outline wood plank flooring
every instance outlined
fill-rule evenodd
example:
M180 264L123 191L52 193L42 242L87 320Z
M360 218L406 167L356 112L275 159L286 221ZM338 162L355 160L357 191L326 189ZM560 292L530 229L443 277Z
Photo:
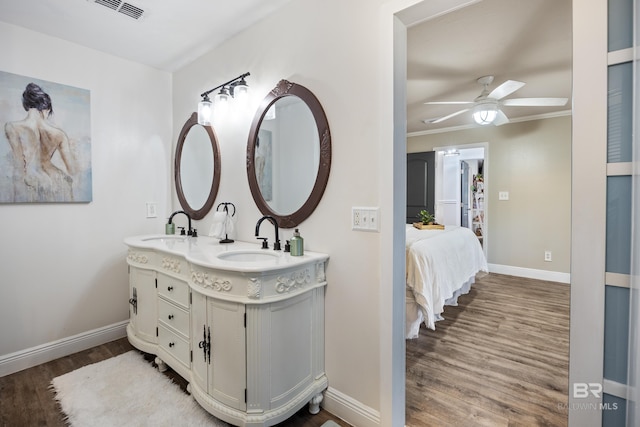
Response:
M67 426L60 408L54 398L55 394L50 387L51 379L84 366L104 360L134 349L125 337L118 340L65 357L0 378L0 427L29 427L36 426L59 427ZM328 420L332 420L341 426L350 426L322 409L318 415L310 415L306 405L289 419L277 426L306 427L319 427ZM186 392L186 381L169 369L165 373ZM155 358L151 355L144 355L150 364Z
M406 352L406 426L567 426L569 323L570 285L489 273L477 281L470 293L459 298L459 306L446 307L443 321L437 322L435 332L422 326L419 338L407 341Z
M476 282L469 294L461 297L457 307L445 307L444 320L437 323L435 332L422 327L419 339L407 341L406 425L411 427L426 426L446 427L451 426L566 426L568 383L569 285L490 274ZM0 378L0 426L66 426L49 384L53 378L88 364L95 363L134 349L124 337L119 340ZM305 407L281 426L320 427L326 420L332 420L342 426L348 425L325 411L312 417ZM169 369L167 374L185 390L186 382Z

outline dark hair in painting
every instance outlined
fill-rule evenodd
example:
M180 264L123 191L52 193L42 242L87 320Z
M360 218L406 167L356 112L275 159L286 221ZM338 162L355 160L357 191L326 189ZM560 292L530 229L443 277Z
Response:
M53 112L51 100L49 95L41 89L41 87L33 83L29 83L26 87L23 93L22 98L22 102L24 109L28 111L31 108L35 108L41 111L45 110L49 110L49 115Z

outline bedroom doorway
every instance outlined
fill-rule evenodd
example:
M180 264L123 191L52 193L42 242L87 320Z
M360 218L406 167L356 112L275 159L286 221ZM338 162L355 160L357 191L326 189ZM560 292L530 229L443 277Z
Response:
M419 104L423 104L427 101L439 101L441 100L454 102L459 100L461 104L473 98L473 96L463 96L451 89L448 88L444 85L460 77L464 70L471 69L476 70L478 67L462 62L456 64L458 68L447 67L443 61L439 63L429 73L423 72L412 72L411 66L420 61L415 60L413 61L408 61L406 65L409 69L407 73L407 81L403 82L407 84L407 103L406 107L408 111L414 106ZM419 137L426 136L432 136L436 134L441 135L437 141L438 143L429 146L424 140L417 141L417 143L411 147L411 151L424 151L434 149L434 145L442 146L443 150L442 156L444 156L444 149L455 149L460 147L449 147L448 145L456 141L452 135L445 135L445 131L440 130L440 132L424 130L415 130L415 135ZM518 180L520 171L510 171L509 174L494 173L494 179L495 188L494 193L494 201L498 203L498 190L508 189L512 190L511 195L512 202L508 203L500 202L505 206L512 207L516 194L511 188L503 187L503 182L508 182L510 184ZM464 213L460 210L464 208L460 206L461 200L457 197L441 197L439 201L443 204L442 208L451 210L451 218L452 223L462 224L464 220ZM428 99L411 100L410 98L418 86L418 82L415 87L409 87L409 81L419 81L419 85L425 86L432 81L439 85L439 90L435 95ZM455 35L449 28L440 28L441 34L430 40L435 40L435 50L439 49L446 52L447 56L453 56L454 54L448 41ZM470 127L463 124L455 123L451 119L447 119L447 123L451 123L451 128L466 137L468 141L488 140L488 136L494 136L488 131L482 135L471 135ZM499 149L500 147L494 144L492 149L496 166L502 160L524 159L528 161L534 159L538 159L533 151L527 152L528 156L522 156L523 152L517 153L511 152L510 156L503 156ZM517 136L507 131L511 126L500 127L496 132L504 131L504 147L515 147L513 143ZM501 248L514 247L509 244L499 245L504 239L504 235L509 235L514 236L517 234L505 232L494 238L495 244L494 250L500 250ZM411 381L416 380L413 386L422 391L427 391L423 388L426 384L420 381L421 378L418 371L418 375L412 378L407 378L407 391L411 385ZM435 115L437 114L429 115L424 114L420 119L420 121L432 123L442 120L446 116L443 114ZM439 16L445 16L451 12L451 10L440 15L429 15L421 21L417 16L411 16L417 22L427 22L431 25L438 25L433 21ZM489 194L487 188L489 180L484 172L489 170L488 166L483 162L482 166L483 170L482 176L483 180L483 190L485 194ZM459 171L457 177L458 185L453 187L457 195L462 193L462 179ZM494 218L501 227L496 226L496 232L498 232L497 228L502 228L502 225L508 223L505 221L500 221L497 219L500 213L497 209L493 212L497 214ZM493 40L495 38L489 37L481 37L476 30L474 33L475 37L483 39L489 38ZM494 67L490 70L483 70L487 73L499 73ZM494 54L499 50L495 46L491 45L491 53ZM520 54L526 56L528 52L524 49L516 51ZM513 56L510 66L515 66L517 62ZM503 177L508 174L512 179L509 181L505 181ZM475 56L467 55L462 60L469 60ZM410 126L412 117L408 113L407 120ZM512 73L513 69L502 71L506 74ZM483 208L488 206L487 200L483 200ZM460 168L460 160L458 159L458 171L462 170L464 166ZM444 205L447 200L451 200L451 206ZM526 131L531 132L534 127L529 127ZM515 222L521 221L523 217L518 217ZM406 28L411 29L412 24L408 24ZM486 225L486 211L483 220ZM485 252L487 254L486 241L484 247ZM530 202L533 198L529 197L526 202ZM487 230L483 228L483 234L486 234ZM502 256L502 251L495 254ZM512 20L504 19L504 21L512 22ZM411 46L406 46L407 50L411 49ZM542 16L545 14L542 13L535 16ZM423 55L419 60L425 60ZM511 40L515 40L515 38L505 38ZM515 77L510 77L504 76L504 79ZM487 156L482 160L486 162ZM414 9L419 9L417 4ZM469 5L461 6L462 9ZM530 76L528 81L533 81ZM490 2L482 2L483 5ZM455 117L463 117L462 114ZM513 157L514 154L521 157ZM501 197L500 200L508 200ZM445 34L450 35L450 37L444 36ZM450 111L456 111L454 108ZM488 130L493 128L484 128ZM481 359L483 356L477 356ZM437 204L438 198L435 199ZM468 215L466 220L469 221ZM537 251L534 255L538 255ZM495 259L499 259L496 255ZM455 9L452 8L455 14ZM570 58L568 63L571 63ZM483 75L478 73L478 76ZM431 140L436 140L437 137ZM529 257L534 259L534 256ZM407 130L411 133L410 129ZM473 2L469 4L473 5ZM452 113L451 117L454 117ZM504 163L510 163L508 161ZM570 170L570 165L568 169Z

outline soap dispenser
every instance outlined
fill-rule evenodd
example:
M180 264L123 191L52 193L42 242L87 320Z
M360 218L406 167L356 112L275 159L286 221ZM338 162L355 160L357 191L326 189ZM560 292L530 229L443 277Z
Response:
M171 218L170 220L169 218L168 223L165 224L165 234L170 235L176 234L175 233L175 224L171 222Z
M303 243L303 238L300 236L299 229L296 228L293 236L290 241L290 252L291 256L302 256L304 252Z

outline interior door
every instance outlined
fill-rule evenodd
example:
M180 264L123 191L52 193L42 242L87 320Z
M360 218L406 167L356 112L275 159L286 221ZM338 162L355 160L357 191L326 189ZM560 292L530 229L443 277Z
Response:
M460 191L461 196L460 211L461 226L468 228L470 227L469 218L469 192L470 188L469 183L469 170L470 168L468 163L462 160L460 163L461 172Z
M435 197L435 151L428 152L407 153L407 198L406 221L408 223L418 222L418 213L424 209L435 215L434 205Z

